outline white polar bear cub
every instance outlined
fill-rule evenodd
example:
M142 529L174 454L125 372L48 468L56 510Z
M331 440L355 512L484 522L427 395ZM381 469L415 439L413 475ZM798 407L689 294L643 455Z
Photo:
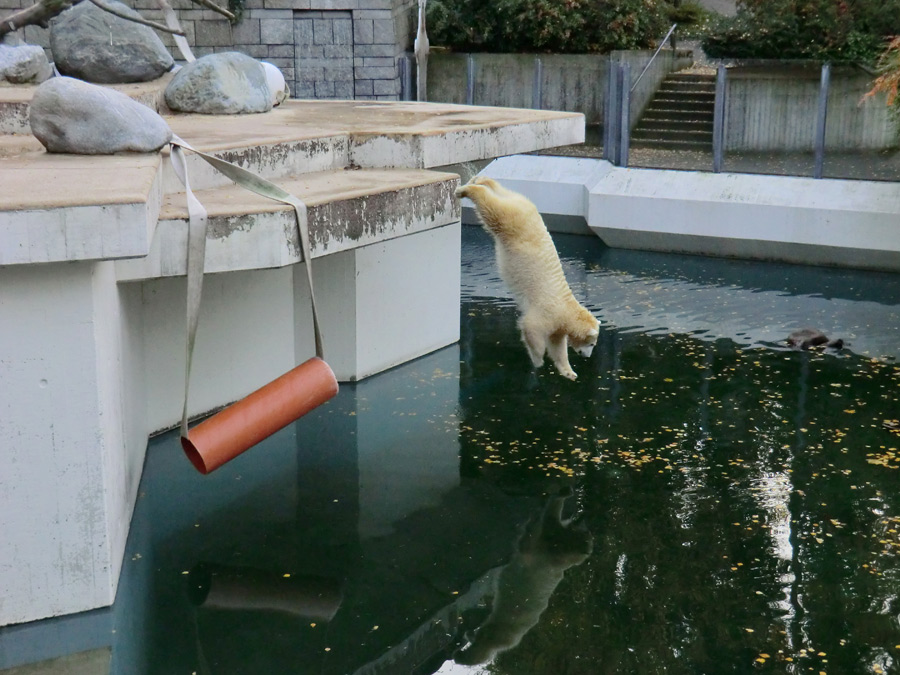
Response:
M523 340L534 365L539 368L547 352L560 374L573 381L577 376L569 364L567 347L571 347L586 357L590 356L599 334L599 321L576 300L565 278L556 248L536 207L524 196L502 187L493 179L478 176L456 190L457 197L472 199L482 224L494 239L496 258L500 276L509 287L521 312L519 324Z

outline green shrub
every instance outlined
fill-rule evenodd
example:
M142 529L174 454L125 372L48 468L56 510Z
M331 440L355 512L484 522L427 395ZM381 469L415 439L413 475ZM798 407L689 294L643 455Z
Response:
M687 0L676 6L670 6L667 11L668 20L670 24L675 23L679 24L679 27L686 27L702 23L706 20L710 12L707 10L695 0Z
M900 0L739 0L738 12L736 16L721 23L704 38L703 47L707 55L714 58L755 58L812 59L842 62L861 62L874 63L883 46L884 36L900 31Z
M504 52L544 52L567 53L606 52L616 49L636 49L653 47L666 31L666 3L661 0L495 0L489 3L482 0L431 0L428 9L429 36L432 43L463 51Z

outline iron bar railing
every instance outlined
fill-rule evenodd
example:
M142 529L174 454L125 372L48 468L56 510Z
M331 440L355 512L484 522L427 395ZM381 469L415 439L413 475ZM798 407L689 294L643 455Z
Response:
M628 166L630 143L630 128L631 90L628 86L630 79L630 63L619 64L617 82L619 93L620 107L618 165L624 167Z
M814 178L823 178L827 107L830 84L831 67L829 62L822 65L821 73L816 126Z
M542 87L543 81L543 63L541 57L536 57L534 61L533 87L532 92L532 109L542 109L543 97Z
M722 171L724 162L725 120L725 104L727 77L727 69L723 64L719 64L717 68L715 91L713 125L713 136L712 140L713 150L713 171L717 173Z
M474 105L475 83L476 75L475 60L472 54L467 54L466 87L466 105Z
M640 74L631 87L629 91L633 91L657 56L676 28L678 23L674 23L669 30L666 35L660 43L653 55L646 65L645 65Z

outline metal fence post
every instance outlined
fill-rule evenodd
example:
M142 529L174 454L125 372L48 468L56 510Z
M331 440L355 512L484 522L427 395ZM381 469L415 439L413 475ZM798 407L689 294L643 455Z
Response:
M534 61L533 87L532 94L532 109L542 109L542 94L543 66L541 57L536 57Z
M610 59L608 63L607 86L604 114L604 125L603 158L616 166L618 155L618 136L617 127L620 120L618 100L618 71L617 64Z
M411 57L408 53L401 56L399 64L400 66L401 93L401 100L406 101L412 100L412 76Z
M822 178L824 166L825 140L827 113L827 106L830 83L830 73L831 67L829 62L822 65L821 74L816 126L814 178Z
M618 166L624 167L628 166L630 143L630 100L631 96L630 75L630 64L624 63L619 66L618 78L620 111L619 138Z
M475 62L473 54L467 54L466 87L466 105L474 105L475 79Z
M720 64L717 69L714 109L713 132L713 171L717 173L722 171L724 159L724 126L726 83L727 72L725 66Z
M427 101L427 72L428 68L427 64L430 51L430 43L427 35L426 18L426 6L427 0L418 0L418 25L417 32L414 42L414 53L416 61L416 101Z

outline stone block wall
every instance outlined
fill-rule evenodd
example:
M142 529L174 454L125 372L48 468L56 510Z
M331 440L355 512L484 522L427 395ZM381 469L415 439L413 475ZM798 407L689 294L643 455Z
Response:
M245 0L242 19L234 25L217 13L187 0L170 0L178 15L195 55L236 50L278 66L282 71L294 98L320 98L399 100L401 91L399 62L411 47L416 20L417 4L415 0ZM123 0L149 20L163 21L154 0ZM49 47L48 31L31 25L23 31L26 42ZM33 0L0 0L0 18L17 9L31 5ZM177 60L181 58L170 35L160 34ZM227 0L214 0L224 5Z

